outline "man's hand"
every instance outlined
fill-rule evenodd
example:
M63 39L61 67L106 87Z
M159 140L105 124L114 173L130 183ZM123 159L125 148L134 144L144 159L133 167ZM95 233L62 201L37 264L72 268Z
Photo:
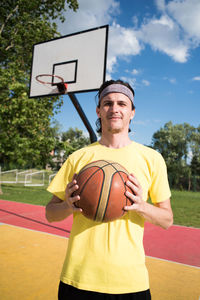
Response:
M143 217L147 221L159 226L165 229L168 229L173 223L173 215L171 207L170 199L153 204L153 205L148 203L142 199L143 193L142 188L139 182L136 177L132 174L130 174L126 183L126 185L132 190L132 194L128 191L126 191L126 196L134 203L130 206L126 206L125 205L124 210L129 211L134 211Z
M77 175L78 174L74 174L72 181L68 184L66 188L65 193L66 201L65 199L66 204L66 208L70 210L71 210L72 214L74 211L78 211L82 212L82 210L81 208L77 208L74 204L76 201L80 200L80 196L79 195L73 196L73 194L77 189L78 191L79 186L77 184L77 179L76 181Z
M73 192L77 190L78 188L77 182L75 178L76 178L76 174L75 173L72 180L67 186L65 192L65 199L64 201L54 195L49 203L47 204L46 209L46 217L49 222L61 221L62 220L66 218L74 212L77 211L81 212L82 210L81 208L77 208L73 203L80 199L80 195L73 196Z
M143 205L144 207L145 203L142 199L143 193L142 188L139 182L136 177L132 174L131 173L128 177L129 180L126 183L126 184L132 191L132 193L131 193L127 190L125 194L133 203L131 206L125 206L124 209L128 211L129 210L133 210L137 212L141 212L139 211L143 210Z

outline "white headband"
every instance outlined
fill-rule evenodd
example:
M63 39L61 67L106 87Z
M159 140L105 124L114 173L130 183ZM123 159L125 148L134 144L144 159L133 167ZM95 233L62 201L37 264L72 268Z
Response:
M117 93L121 93L125 95L133 102L133 100L134 96L132 92L129 88L124 85L120 84L112 84L108 86L104 89L103 90L100 94L99 97L99 101L106 95L110 93L112 93L116 92Z

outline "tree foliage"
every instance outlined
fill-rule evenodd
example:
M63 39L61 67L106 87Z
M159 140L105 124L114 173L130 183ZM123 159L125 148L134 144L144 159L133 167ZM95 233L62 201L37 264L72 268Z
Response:
M74 129L70 127L68 130L68 131L62 133L61 138L62 142L68 144L72 150L70 150L67 154L67 156L74 152L75 151L85 146L90 144L90 141L88 137L85 137L82 130L80 130L77 128Z
M63 133L58 134L58 131L56 131L56 137L55 135L56 140L56 144L53 153L52 159L50 164L52 168L57 169L59 169L61 165L66 159L67 157L75 151L86 146L90 144L90 140L89 138L84 136L83 131L77 128L74 128L74 129L70 127L66 132L61 132Z
M53 20L58 19L64 21L63 13L67 7L75 11L78 7L78 2L75 0L41 0L2 0L0 8L0 163L3 167L10 168L14 165L19 167L30 166L44 167L49 158L49 152L55 146L55 141L50 124L52 116L58 111L62 104L62 98L54 97L49 97L29 99L28 94L32 55L32 47L36 43L58 37L57 27Z
M191 150L192 148L193 157L192 155L191 168L192 174L196 175L200 175L200 126L198 126L194 131L192 135Z
M189 190L191 187L191 175L200 175L200 126L196 128L186 123L173 125L173 122L168 122L161 129L154 133L152 140L152 147L160 152L163 156L166 162L170 179L172 184L176 187L180 187L182 184L184 179L187 178L187 185Z

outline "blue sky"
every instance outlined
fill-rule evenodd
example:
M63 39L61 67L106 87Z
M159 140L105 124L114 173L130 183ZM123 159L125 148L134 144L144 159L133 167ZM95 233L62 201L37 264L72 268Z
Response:
M107 79L122 79L129 82L135 90L136 115L131 125L130 139L143 144L150 145L154 133L171 120L174 124L181 124L185 122L197 127L200 123L200 0L173 0L169 1L159 0L103 0L99 1L89 0L79 0L79 9L75 14L71 11L66 12L66 20L64 24L57 23L62 36L88 29L109 24L108 54L107 61ZM62 125L60 130L65 131L70 127L77 127L85 132L87 131L68 96L64 96L64 103L59 114L55 118ZM92 126L95 130L96 113L95 92L76 95Z

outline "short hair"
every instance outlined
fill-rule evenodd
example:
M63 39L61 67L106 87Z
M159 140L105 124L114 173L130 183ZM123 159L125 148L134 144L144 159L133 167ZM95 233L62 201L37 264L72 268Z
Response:
M98 102L97 106L99 109L100 105L100 95L105 88L110 85L115 84L120 84L125 86L130 89L130 90L132 93L134 97L135 93L133 88L132 88L128 82L125 82L119 79L117 80L113 80L105 81L100 87L97 95L98 97ZM102 131L101 120L99 117L96 122L96 129L97 133L101 133ZM133 102L130 100L132 104L132 110L135 110L135 106ZM131 131L130 127L129 129L129 133Z

